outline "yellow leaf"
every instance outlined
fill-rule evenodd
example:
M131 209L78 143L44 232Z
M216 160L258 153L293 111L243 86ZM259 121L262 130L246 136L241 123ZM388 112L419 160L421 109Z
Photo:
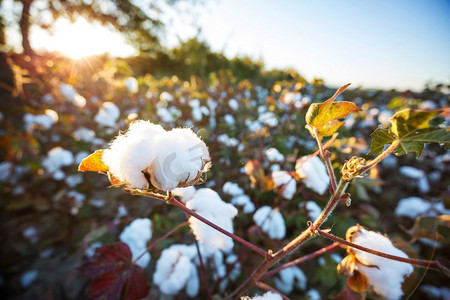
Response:
M109 168L104 164L102 160L103 150L96 150L95 152L91 154L87 157L82 160L78 168L78 171L85 172L83 171L87 171L100 172L105 173L109 171Z
M366 291L367 290L369 285L369 281L367 277L362 273L358 272L360 271L355 271L353 275L347 279L347 283L350 288L354 291L358 293L362 293Z

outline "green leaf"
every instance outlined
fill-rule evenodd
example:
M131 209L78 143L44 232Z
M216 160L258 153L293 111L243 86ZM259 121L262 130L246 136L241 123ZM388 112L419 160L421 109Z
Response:
M390 121L391 125L389 131L392 134L400 138L406 137L414 132L419 129L430 128L429 121L441 112L441 110L415 110L407 108L396 113L391 117Z
M338 102L334 103L335 99L351 84L348 84L338 89L334 95L323 103L315 103L311 105L308 110L305 117L308 129L310 130L315 127L319 136L328 136L333 134L344 122L337 120L344 118L352 112L361 110L353 103L345 101Z
M378 128L371 134L372 142L369 154L381 154L385 146L396 140L400 143L393 153L398 156L411 152L415 152L417 157L421 155L425 144L434 142L438 143L445 148L449 148L450 144L450 137L449 130L444 128L434 128L428 123L439 114L442 110L415 110L407 108L396 113L390 120L390 126L389 130Z
M381 154L386 144L391 144L395 139L395 137L386 130L381 128L377 128L371 135L372 139L372 142L371 147L369 151L369 154L374 154L378 155Z

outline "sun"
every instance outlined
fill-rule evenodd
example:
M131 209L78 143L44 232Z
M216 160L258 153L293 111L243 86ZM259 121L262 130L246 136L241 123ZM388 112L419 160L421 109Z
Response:
M50 33L41 29L35 29L31 35L31 43L35 49L41 49L49 51L56 51L60 52L64 55L75 59L79 59L84 57L108 53L113 56L127 57L136 54L136 50L131 45L127 44L123 36L98 23L90 23L84 18L80 17L73 23L67 19L63 18L58 19L55 23L53 33Z

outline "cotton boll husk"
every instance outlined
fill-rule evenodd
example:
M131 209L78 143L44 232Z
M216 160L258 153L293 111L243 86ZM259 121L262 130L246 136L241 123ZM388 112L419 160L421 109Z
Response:
M322 161L316 156L310 158L304 157L298 160L296 166L296 171L300 177L305 177L303 180L306 186L312 189L323 196L328 187L329 181L330 180L326 170L326 168Z
M261 227L262 231L267 233L272 239L281 239L285 237L286 231L285 223L283 217L280 212L276 209L272 210L272 208L268 206L262 206L257 210L253 216L253 219L257 225Z
M233 227L232 220L237 214L237 209L231 204L223 202L218 194L214 191L208 188L198 189L193 198L186 203L187 207L193 210L203 217L229 232L233 233ZM234 244L231 238L219 232L193 217L190 217L189 220L191 228L197 240L202 244L206 258L219 249L225 252L227 252L231 250Z
M189 258L178 251L174 249L165 249L162 253L156 264L156 269L153 275L153 280L154 284L158 285L162 293L169 295L175 295L185 286L188 281L191 274L192 266L193 265Z
M376 293L388 299L398 299L403 295L402 286L405 276L409 276L413 271L413 265L384 258L356 249L352 249L359 262L357 265L358 270L364 274L369 279L369 283L373 288ZM386 237L378 233L362 228L352 235L352 242L374 250L401 257L409 258L404 252L394 247L390 240ZM369 267L366 265L373 265L379 267Z

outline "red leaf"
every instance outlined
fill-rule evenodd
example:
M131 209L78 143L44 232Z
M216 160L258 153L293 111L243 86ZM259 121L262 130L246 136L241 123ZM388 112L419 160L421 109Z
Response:
M141 268L133 264L131 260L132 256L131 252L127 244L123 243L118 243L111 245L107 245L96 249L96 254L78 269L93 280L90 285L88 295L89 299L105 299L118 300L122 299L131 300L139 299L145 297L149 291L149 286Z

